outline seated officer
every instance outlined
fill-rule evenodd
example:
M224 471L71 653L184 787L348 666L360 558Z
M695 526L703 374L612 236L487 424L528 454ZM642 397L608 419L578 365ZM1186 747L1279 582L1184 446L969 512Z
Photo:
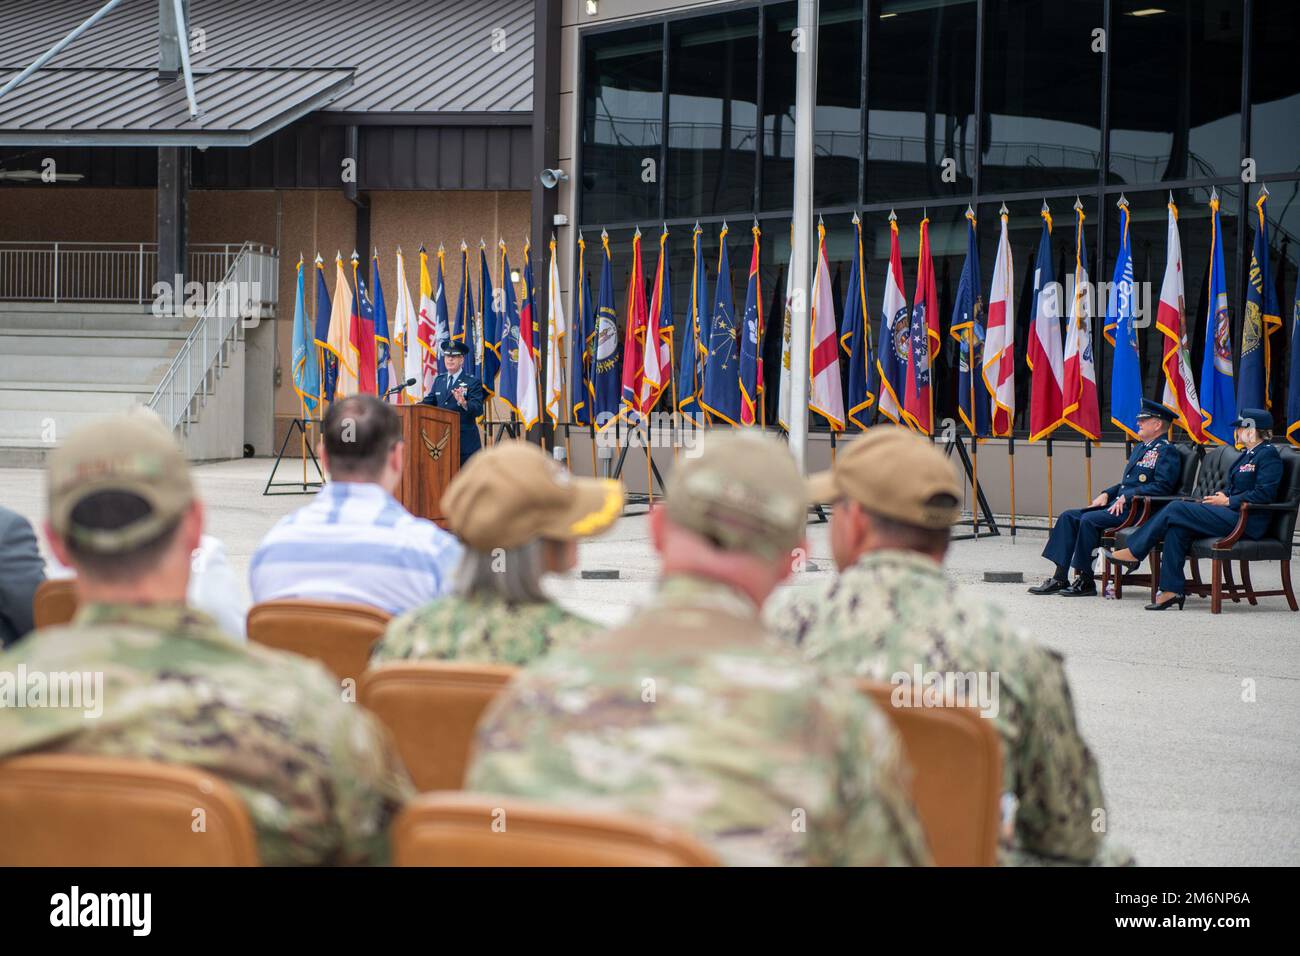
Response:
M1181 469L1179 456L1164 434L1175 417L1173 412L1156 402L1144 398L1138 418L1138 432L1140 440L1129 459L1120 482L1102 491L1092 502L1090 508L1066 510L1060 514L1042 554L1056 565L1055 573L1042 584L1028 589L1031 594L1045 595L1057 593L1065 597L1096 596L1097 590L1092 569L1093 555L1099 545L1103 530L1122 524L1134 495L1153 496L1171 495L1176 491ZM1071 566L1078 575L1072 585L1068 581L1068 570Z
M1158 594L1155 603L1146 606L1146 610L1164 610L1176 603L1181 611L1185 598L1184 564L1192 543L1199 538L1226 535L1237 525L1241 503L1266 504L1275 502L1283 471L1281 456L1271 443L1273 422L1272 414L1263 409L1244 409L1235 423L1234 443L1245 448L1230 469L1227 489L1205 497L1199 502L1182 500L1171 502L1129 537L1128 547L1108 553L1112 559L1129 567L1144 559L1158 540L1163 542ZM1271 516L1265 510L1248 514L1244 535L1248 539L1258 538L1267 528Z
M477 420L483 413L485 398L484 387L479 379L464 372L463 368L468 349L464 343L452 340L443 347L443 357L447 371L436 376L429 394L423 399L422 403L454 411L461 415L460 434L460 463L462 467L470 456L480 449L481 443Z
M0 707L0 758L31 751L141 759L199 768L228 783L248 807L263 865L367 864L388 861L388 825L414 790L386 733L370 714L344 699L337 681L315 661L255 644L244 644L223 633L211 616L185 606L187 587L204 513L181 450L161 423L130 414L102 418L75 432L49 457L47 537L55 557L76 570L80 608L71 624L37 630L0 655L0 675L18 672L96 675L94 700L77 695L48 707Z

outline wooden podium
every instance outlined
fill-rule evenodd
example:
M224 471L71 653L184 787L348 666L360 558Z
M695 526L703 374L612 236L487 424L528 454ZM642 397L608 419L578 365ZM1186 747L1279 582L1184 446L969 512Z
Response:
M446 488L459 469L460 455L459 440L460 416L449 410L421 404L395 406L402 419L402 430L406 454L398 496L400 503L414 515L431 520L445 528L446 522L441 506L441 499Z

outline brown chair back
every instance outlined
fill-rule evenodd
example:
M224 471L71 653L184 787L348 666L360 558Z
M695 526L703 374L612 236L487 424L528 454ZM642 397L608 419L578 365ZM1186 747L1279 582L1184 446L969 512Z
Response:
M36 629L67 624L74 618L79 602L75 578L46 579L38 585L33 598L33 624Z
M418 791L459 790L463 784L477 724L485 708L515 674L517 669L506 665L447 662L388 663L372 669L361 678L358 698L392 733L402 758Z
M991 720L981 717L976 709L965 707L894 707L892 701L893 685L863 679L858 686L890 717L902 740L905 755L913 770L912 793L918 816L925 831L934 863L945 866L991 866L996 864L1002 773L1000 739Z
M408 804L396 821L393 831L394 862L400 866L498 867L717 866L714 854L690 837L654 820L611 814L587 814L507 797L464 793L426 793Z
M31 754L0 761L0 866L256 866L258 859L254 832L246 807L225 782L196 768L116 758L67 754Z
M340 679L350 678L359 681L368 664L372 647L386 629L391 616L380 609L364 605L322 602L297 599L279 599L254 605L247 614L248 639L258 643L318 660Z

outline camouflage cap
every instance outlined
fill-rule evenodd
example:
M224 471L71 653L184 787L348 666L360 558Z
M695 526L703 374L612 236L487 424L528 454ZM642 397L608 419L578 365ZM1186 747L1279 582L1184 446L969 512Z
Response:
M155 416L127 413L110 416L76 430L50 456L48 466L48 515L53 531L86 550L104 554L125 553L154 538L180 518L196 496L185 456L169 431ZM117 491L136 495L149 505L147 513L118 528L94 528L77 525L71 517L76 507L89 496L104 491Z
M770 559L789 553L805 536L807 504L803 480L786 445L757 431L739 430L706 437L702 453L675 466L666 487L666 512L672 522L709 540L724 550L749 552Z
M878 426L844 446L831 470L812 476L808 483L808 494L816 502L830 502L844 496L856 501L869 511L905 524L936 530L951 526L959 520L962 491L952 465L929 441L901 427Z
M494 548L515 548L535 539L569 540L594 535L606 530L621 515L625 491L618 480L576 478L535 444L520 440L502 442L473 455L448 486L442 502L451 530L473 550L488 551Z

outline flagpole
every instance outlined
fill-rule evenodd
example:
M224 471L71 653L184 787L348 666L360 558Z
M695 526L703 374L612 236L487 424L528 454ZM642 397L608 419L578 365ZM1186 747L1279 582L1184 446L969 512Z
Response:
M979 491L978 478L978 412L975 402L974 371L975 364L974 347L974 320L967 330L968 340L968 380L970 395L970 408L972 419L972 487L973 491L972 508L972 529L974 536L978 538Z
M1049 526L1054 522L1053 497L1053 473L1052 438L1049 436L1046 440L1047 487L1048 498Z
M1092 441L1085 436L1084 446L1085 450L1085 457L1087 488L1087 499L1090 503L1093 499L1092 488Z
M1008 435L1008 456L1010 479L1010 534L1013 539L1016 535L1016 517L1015 494L1014 435Z

